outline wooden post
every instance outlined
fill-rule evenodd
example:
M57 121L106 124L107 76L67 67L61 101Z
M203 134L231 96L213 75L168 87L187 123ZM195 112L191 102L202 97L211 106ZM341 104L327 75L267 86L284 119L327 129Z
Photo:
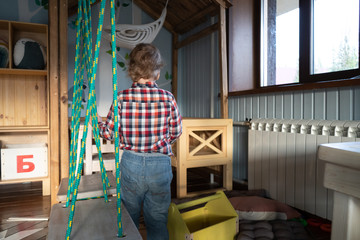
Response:
M172 52L173 50L172 57L172 92L176 100L177 100L177 91L178 69L178 48L176 48L178 41L178 34L172 34L173 38L172 43Z
M220 24L219 27L219 38L220 70L221 75L220 80L221 87L220 85L221 108L221 117L224 118L228 118L228 78L227 57L226 36L226 9L222 6L220 6L219 19Z
M60 87L60 145L60 161L61 165L60 172L61 179L68 177L69 171L69 143L68 120L68 53L67 29L68 17L68 0L59 0L59 50L59 65Z
M51 205L57 203L56 196L57 192L59 188L59 87L58 56L59 58L58 49L59 45L58 38L58 0L50 0L49 3L49 52L50 56L49 60L50 64L49 70L50 82L49 80L50 94L50 160L50 171L51 193Z

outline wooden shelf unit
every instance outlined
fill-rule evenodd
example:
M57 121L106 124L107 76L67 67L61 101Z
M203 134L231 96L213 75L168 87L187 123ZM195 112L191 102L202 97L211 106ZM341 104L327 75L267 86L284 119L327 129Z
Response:
M5 68L0 68L0 145L15 144L23 144L44 143L48 148L48 173L50 173L50 147L49 112L49 75L48 64L49 60L48 41L48 26L44 24L28 23L0 20L0 36L8 41L9 51L9 65ZM19 69L14 66L13 59L13 50L16 43L20 38L28 38L36 41L46 48L46 68L42 70L24 69ZM48 176L25 179L7 180L0 180L0 184L4 184L35 181L42 181L43 185L43 195L50 195L50 174Z

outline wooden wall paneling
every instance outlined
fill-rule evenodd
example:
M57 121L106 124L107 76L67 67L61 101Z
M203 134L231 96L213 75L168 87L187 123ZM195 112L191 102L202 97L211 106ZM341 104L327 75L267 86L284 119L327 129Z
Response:
M50 166L51 188L51 205L57 203L56 197L59 187L60 176L59 155L59 88L59 73L58 68L59 60L58 62L59 57L58 48L59 48L58 33L58 0L49 0L49 43L50 47L49 51L50 57L49 61L50 61L49 73L50 79L50 107L49 105L50 113Z
M27 102L27 118L29 121L29 125L39 125L39 117L40 119L39 112L39 106L38 97L39 87L37 84L37 80L31 76L20 76L25 78L26 82L26 97L28 101Z
M309 212L310 213L315 214L315 195L316 187L315 189L316 183L316 150L317 152L316 145L316 135L306 134L305 143L306 141L306 151L305 155L306 161L305 187L305 211Z
M37 122L36 124L40 126L46 126L47 124L47 120L46 122L47 116L46 106L47 104L47 96L46 91L48 91L47 87L46 86L46 77L41 77L37 76L36 79L34 75L29 77L34 77L33 81L34 85L33 86L34 94L36 98L37 106L36 104L37 118Z
M278 200L284 203L286 202L286 153L286 149L287 133L279 132L278 139L278 188L279 190L277 196L278 194Z
M10 77L10 74L7 79L4 80L4 89L7 89L4 94L4 116L4 126L12 126L16 123L14 121L15 109L15 81L13 81L13 77Z
M221 108L221 118L225 118L224 119L228 118L228 73L227 52L226 25L226 10L224 7L220 6L219 17L219 23L220 21L219 30L219 39L220 69L221 76L220 79L220 88Z
M68 106L68 46L67 37L59 37L59 60L60 94L60 152L60 178L67 178L69 174L69 145ZM68 0L59 0L59 36L67 36L68 12Z
M268 193L270 188L269 177L269 170L270 166L269 153L270 152L269 147L270 133L269 131L265 131L263 132L262 133L262 145L261 153L262 155L261 160L262 158L261 167L261 184L262 188L267 190Z
M286 133L286 149L285 178L285 199L287 204L291 206L294 206L295 202L295 174L297 169L295 167L295 148L296 144L295 140L296 138L296 134L294 133Z
M296 134L295 145L296 143L295 156L295 170L296 168L295 177L295 199L294 206L299 209L305 209L305 186L306 164L306 160L305 156L306 148L306 134Z
M270 163L269 169L270 173L269 174L269 197L273 199L277 199L278 185L278 178L277 180L278 172L278 155L277 150L278 132L271 131L269 137L269 165Z
M41 79L38 78L36 83L38 87L39 91L37 95L38 99L38 104L39 108L38 111L42 114L39 114L40 119L39 120L39 125L45 126L49 126L49 101L48 96L49 96L48 92L49 92L48 88L47 77L45 77Z
M2 144L19 144L19 139L21 139L21 144L31 144L44 143L48 141L47 131L43 131L45 132L27 132L30 134L24 134L24 132L0 132L0 137Z
M27 76L18 75L14 75L12 79L14 81L15 87L14 89L15 93L15 106L14 125L18 126L27 125L31 124L34 119L36 120L37 114L38 116L37 112L33 112L28 118L26 113L29 112L28 107L27 107L29 103L33 101L32 96L27 94L28 89L27 82ZM36 107L36 105L33 106Z

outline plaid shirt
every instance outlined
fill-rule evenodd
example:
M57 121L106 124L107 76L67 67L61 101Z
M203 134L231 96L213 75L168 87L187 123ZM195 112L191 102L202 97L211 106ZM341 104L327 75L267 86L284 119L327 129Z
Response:
M147 152L145 153L155 152L168 155L172 155L171 146L182 133L182 118L178 110L176 102L172 94L169 92L159 88L155 82L148 82L145 84L133 83L131 87L118 93L119 123L120 148L130 150L137 152ZM113 106L111 106L105 123L99 121L100 136L109 140L113 140L114 136L114 115Z

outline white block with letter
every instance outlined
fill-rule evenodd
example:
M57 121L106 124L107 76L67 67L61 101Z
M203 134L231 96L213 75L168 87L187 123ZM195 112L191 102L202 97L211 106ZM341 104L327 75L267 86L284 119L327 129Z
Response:
M46 144L10 144L2 146L1 151L1 180L5 180L22 179L31 178L44 177L48 175L47 153L47 149Z

